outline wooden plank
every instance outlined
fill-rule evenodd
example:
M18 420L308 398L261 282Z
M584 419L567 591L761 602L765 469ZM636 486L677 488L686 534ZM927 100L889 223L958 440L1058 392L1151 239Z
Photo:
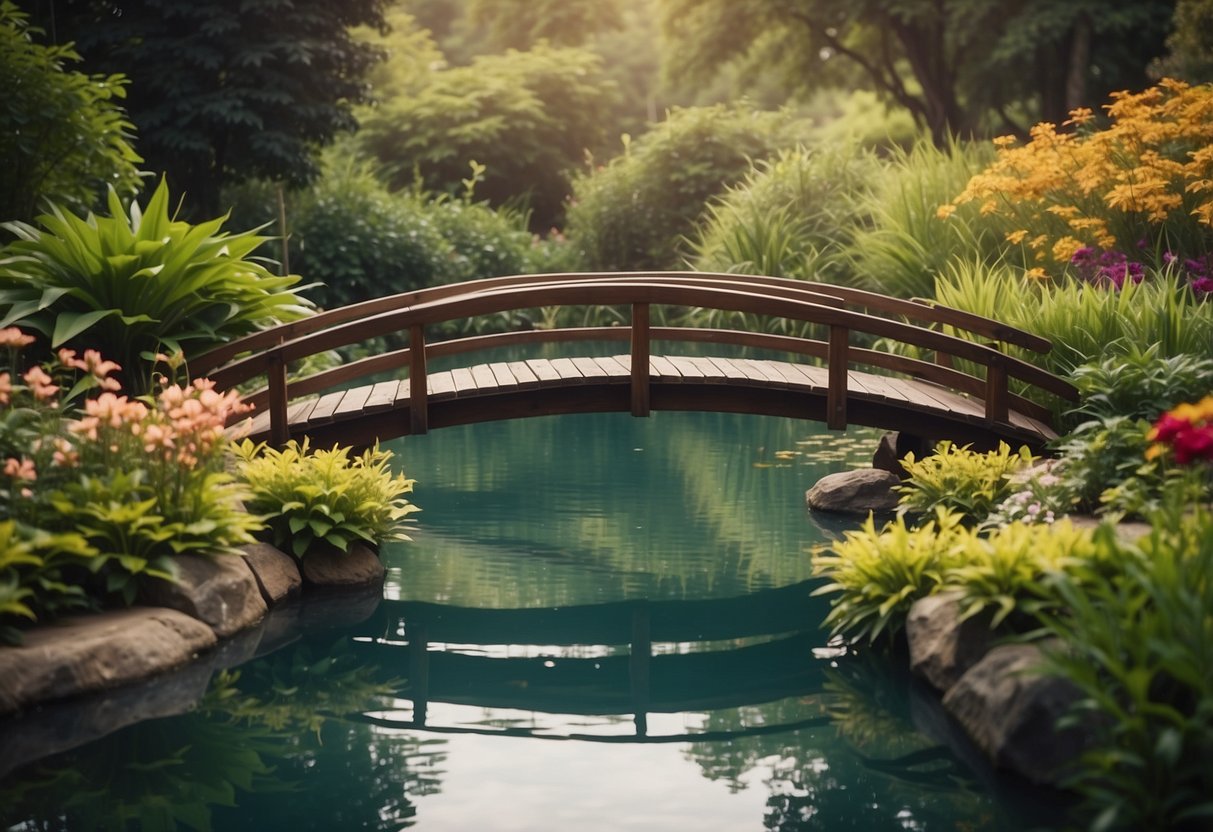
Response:
M371 392L371 386L352 388L346 392L334 413L334 418L339 419L349 418L362 412L364 405Z
M429 374L427 379L429 396L432 400L441 400L455 398L456 392L454 378L452 372L447 371ZM408 380L401 384L402 396L407 388Z
M724 383L725 377L721 370L707 357L696 356L694 357L683 357L683 359L693 365L702 375L703 380L709 383Z
M323 423L331 420L336 409L345 393L345 391L335 391L322 396L318 401L310 416L310 422L313 424Z
M712 364L723 377L726 380L740 382L744 383L748 381L748 375L743 369L736 366L731 359L720 357L708 357L706 360Z
M622 362L618 358L611 356L606 356L593 359L606 375L611 382L626 382L630 380L630 364Z
M559 374L561 379L567 381L575 383L584 383L585 379L581 372L570 358L558 358L551 361L551 365Z
M782 374L772 367L768 361L755 359L735 359L734 363L744 368L753 369L752 378L766 381L769 385L779 387L788 387L789 383Z
M682 375L676 366L667 358L663 356L650 356L650 374L666 381L681 381Z
M509 361L507 365L515 379L516 383L523 389L531 389L539 386L539 380L532 369L526 361Z
M294 402L289 405L287 411L287 424L293 426L306 424L309 416L316 404L317 399L308 399Z
M790 370L800 376L802 380L800 383L814 390L825 391L828 387L828 371L823 367L799 363L787 363Z
M496 389L496 380L494 374L488 366L483 364L479 364L469 368L478 390L489 391Z
M847 371L848 383L848 389L853 393L868 393L869 391L864 382L865 378L868 374L863 373L859 371Z
M886 400L901 401L905 398L896 388L888 384L886 378L877 376L865 375L862 380L863 390L866 397L877 400Z
M541 387L551 383L558 383L561 379L560 373L552 366L551 362L545 359L533 359L525 361L527 365L537 378Z
M705 376L703 370L696 366L694 362L683 356L669 356L668 359L678 370L684 379L693 380L702 380Z
M510 391L518 389L519 386L511 370L505 362L495 362L488 365L489 369L493 376L497 387L503 391Z
M399 386L399 380L393 380L374 384L364 406L363 410L368 413L381 411L392 407L395 402Z
M570 360L585 379L603 379L607 377L607 373L593 358L585 357L575 357Z
M797 371L796 366L790 362L776 361L766 361L765 366L779 374L782 379L784 384L791 387L814 387L808 381L806 377Z
M468 368L456 368L451 371L455 390L456 396L475 391L477 386L472 373Z

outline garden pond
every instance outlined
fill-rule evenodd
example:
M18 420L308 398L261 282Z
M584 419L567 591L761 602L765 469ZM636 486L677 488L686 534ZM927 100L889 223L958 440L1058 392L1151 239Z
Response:
M805 512L802 494L822 475L868 463L879 435L869 430L834 435L815 423L729 414L658 413L645 420L619 414L550 417L449 428L389 443L403 471L417 479L414 541L383 547L387 579L381 596L349 598L344 619L277 611L264 626L256 659L211 673L197 704L184 714L140 721L88 744L17 768L0 779L0 828L9 830L178 829L209 830L465 830L747 830L1016 830L1047 827L1060 810L1018 782L995 776L961 744L944 742L948 728L934 697L907 678L903 663L839 648L820 627L829 599L814 595L808 552L850 526Z

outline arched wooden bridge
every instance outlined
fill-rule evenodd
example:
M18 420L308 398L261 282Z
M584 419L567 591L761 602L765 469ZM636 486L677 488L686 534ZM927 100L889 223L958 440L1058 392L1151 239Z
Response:
M362 444L456 424L559 413L621 411L644 417L652 410L709 410L787 416L822 421L835 430L854 424L907 431L925 437L989 445L1001 439L1037 448L1055 436L1044 399L1078 397L1072 385L1017 356L1051 349L1049 341L990 319L939 305L891 298L852 288L779 278L728 274L659 272L511 276L429 288L358 303L257 333L190 360L190 373L213 378L222 390L263 378L264 386L246 398L257 408L249 435L276 444L309 435L316 445ZM444 324L523 310L606 305L631 311L619 326L534 329L435 341L426 335ZM627 354L475 363L442 372L429 372L430 360L498 347L591 341L626 342ZM780 319L795 331L820 333L820 337L799 337L762 331L651 325L653 307L716 309L759 327ZM372 338L408 333L408 348L371 356L305 377L290 377L288 368L310 357ZM791 361L736 358L744 346L791 356ZM679 354L677 344L698 343L695 355ZM895 352L872 348L879 343L904 345ZM673 348L654 353L654 342L671 342Z

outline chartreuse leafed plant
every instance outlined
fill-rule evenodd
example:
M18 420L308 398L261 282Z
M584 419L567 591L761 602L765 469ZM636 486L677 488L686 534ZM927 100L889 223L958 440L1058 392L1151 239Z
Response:
M980 523L1001 503L1014 492L1013 475L1032 464L1034 459L1025 446L1014 453L1005 442L1000 442L998 450L985 453L975 452L967 446L958 447L947 441L938 444L934 454L917 460L911 452L901 462L909 478L898 488L900 495L898 512L928 514L941 508L956 512L969 523Z
M247 508L265 516L275 544L302 558L314 543L324 542L342 551L358 539L375 545L392 540L409 540L404 531L411 519L408 515L418 510L404 495L412 492L414 481L390 471L391 452L374 447L351 459L348 447L311 451L306 438L302 444L291 441L282 451L246 440L236 447L240 474L253 493Z
M904 517L898 517L878 530L871 516L858 531L844 532L844 539L814 553L812 559L813 571L829 581L813 594L838 594L825 621L833 635L841 634L850 640L875 640L884 633L891 637L900 631L910 608L915 601L936 591L944 583L947 570L959 564L960 542L966 535L959 516L940 507L931 520L916 528L907 526Z
M1047 631L1061 640L1061 646L1049 654L1052 670L1075 684L1084 695L1074 714L1095 738L1070 784L1085 795L1092 830L1208 830L1213 814L1213 644L1213 518L1205 504L1191 502L1177 489L1163 508L1149 518L1153 531L1133 545L1115 544L1115 557L1104 560L1116 568L1064 570L1049 575L1049 591L1060 600L1059 608L1044 617Z
M115 193L109 193L109 215L80 217L56 207L38 218L40 229L17 221L2 226L19 239L0 250L0 328L15 324L40 334L49 349L91 347L122 366L128 388L139 394L151 387L147 361L160 352L199 351L256 329L310 314L310 304L289 290L300 279L296 276L275 276L250 256L267 238L248 232L232 234L221 230L225 217L195 224L173 219L167 185L162 180L143 210L132 200L128 213Z
M944 220L969 203L977 204L984 215L1003 217L1011 223L1005 242L1021 250L1039 276L1059 276L1067 269L1077 277L1117 285L1140 278L1141 260L1158 267L1174 262L1195 282L1210 278L1208 256L1213 247L1213 87L1168 79L1140 93L1114 92L1108 105L1106 126L1090 109L1073 110L1065 133L1049 122L1036 125L1026 146L1009 137L996 138L997 158L987 169L973 177L961 193L938 210Z

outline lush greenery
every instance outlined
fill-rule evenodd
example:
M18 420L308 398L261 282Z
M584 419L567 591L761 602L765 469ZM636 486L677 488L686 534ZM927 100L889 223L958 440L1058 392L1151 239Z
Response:
M362 541L373 545L392 540L408 540L405 530L409 514L419 510L402 495L412 492L414 481L390 471L391 454L374 447L351 459L349 448L335 447L330 450L311 450L306 439L300 445L293 441L280 450L246 440L236 448L241 476L252 492L247 504L250 511L265 514L274 543L301 558L320 541L343 552L351 543Z
M316 152L342 132L356 127L352 106L368 99L370 90L362 79L381 53L353 36L349 28L360 24L383 25L383 0L349 0L337 4L321 0L248 0L234 5L224 0L184 3L173 0L126 0L119 5L76 1L37 5L40 25L77 44L85 70L107 74L122 73L131 79L126 108L139 133L139 148L149 170L166 175L176 193L186 193L191 217L219 214L221 185L254 177L297 184L310 182L317 175Z
M908 479L900 486L899 511L905 513L931 514L941 509L957 512L971 522L981 522L1014 492L1014 476L1034 461L1026 446L1015 452L1003 441L995 451L979 454L967 446L957 447L948 441L937 446L934 453L917 460L911 452L901 462Z
M113 191L109 198L109 215L80 217L56 207L37 219L41 229L17 221L4 226L20 239L0 250L0 326L19 325L37 332L47 352L63 347L92 348L121 366L126 386L140 393L150 388L150 362L159 353L202 350L262 327L310 314L310 303L288 290L300 280L297 276L275 276L250 256L266 239L251 232L223 232L224 217L192 225L171 215L168 187L162 180L143 210L135 200L127 210Z
M44 32L29 25L27 16L8 0L0 3L0 87L6 91L0 104L0 157L5 161L0 170L0 221L31 221L46 199L79 211L94 207L110 185L123 196L134 194L139 182L136 164L141 161L131 145L133 127L118 102L126 95L126 80L120 75L88 75L68 68L81 59L69 46L39 44Z

